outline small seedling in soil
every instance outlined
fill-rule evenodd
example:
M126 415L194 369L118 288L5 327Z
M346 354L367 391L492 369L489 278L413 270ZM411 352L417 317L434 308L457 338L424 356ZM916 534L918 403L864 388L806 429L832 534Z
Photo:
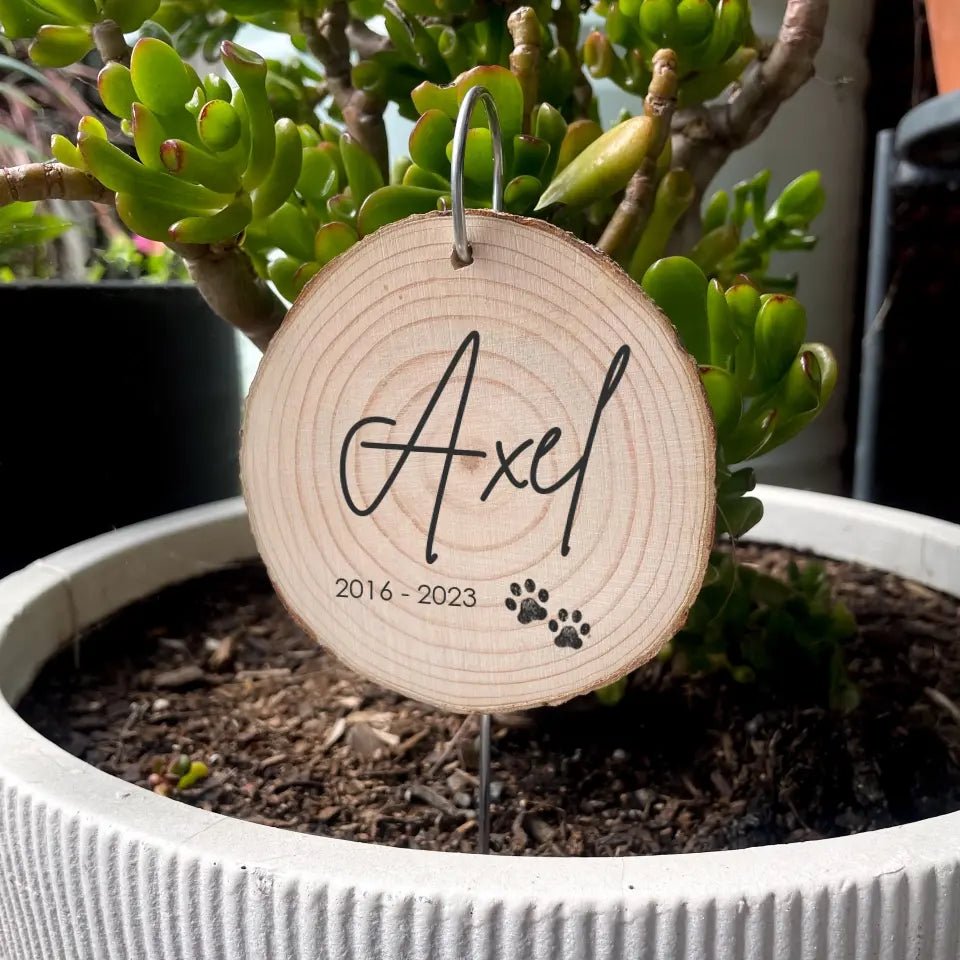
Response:
M163 796L170 796L193 787L209 775L209 767L203 761L193 761L185 754L180 754L171 759L157 757L151 765L152 771L148 778L148 783L154 792Z

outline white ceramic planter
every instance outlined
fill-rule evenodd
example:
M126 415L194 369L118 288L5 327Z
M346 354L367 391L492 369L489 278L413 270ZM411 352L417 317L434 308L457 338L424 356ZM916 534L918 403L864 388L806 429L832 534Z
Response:
M531 859L417 852L306 836L214 815L152 794L94 769L51 744L18 718L12 708L48 656L101 617L159 588L255 554L240 500L200 508L112 533L51 556L0 583L0 957L9 960L588 960L956 960L960 954L960 813L850 838L719 853L619 859ZM897 511L819 495L769 488L762 491L769 512L756 537L876 565L952 593L960 593L960 527Z

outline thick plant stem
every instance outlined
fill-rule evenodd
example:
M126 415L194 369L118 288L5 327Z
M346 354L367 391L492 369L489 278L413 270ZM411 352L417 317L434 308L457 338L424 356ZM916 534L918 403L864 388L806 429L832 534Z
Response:
M375 158L385 179L388 179L388 152L386 131L383 119L386 102L353 87L351 78L350 43L347 35L351 20L347 0L335 0L316 18L305 14L301 16L301 24L310 50L322 63L330 91L343 116L347 130L362 147Z
M75 200L86 200L94 202L112 202L113 194L89 173L51 161L43 163L34 163L0 169L0 207L19 201L37 201L54 199Z
M599 248L618 261L624 262L635 247L650 216L656 191L657 161L666 144L676 103L678 80L676 55L670 49L658 50L653 59L653 74L644 103L646 116L658 119L658 132L656 140L627 185L624 196L607 225L598 243Z
M567 51L574 71L573 99L576 118L589 118L593 95L593 89L583 70L579 50L579 40L580 18L570 6L570 0L560 0L558 8L554 11L553 20L559 45Z
M236 244L214 245L190 245L170 244L171 248L183 258L200 292L215 313L230 323L251 340L261 351L265 349L282 322L285 314L285 307L262 279L257 276L247 255Z
M533 8L526 6L515 9L506 22L515 46L509 56L510 69L520 84L523 95L523 106L522 129L524 133L530 133L530 119L533 108L538 99L539 87L540 43L540 25Z
M99 22L93 26L93 38L98 52L104 63L117 62L129 66L130 60L130 49L127 44L122 31L116 22L108 19Z
M814 59L822 43L829 7L829 0L789 0L778 36L773 46L747 69L731 96L723 103L680 112L674 117L672 141L674 166L685 167L693 177L699 198L731 153L756 139L766 128L782 103L788 99L815 74ZM695 203L681 225L675 244L676 249L688 250L699 237L699 204Z
M662 256L678 220L688 209L694 197L694 191L691 178L684 170L669 170L659 184L645 226L632 251L629 261L624 263L633 279L640 283L651 264Z
M392 48L389 38L371 29L364 21L357 19L352 19L347 28L347 37L352 48L362 60L366 59Z

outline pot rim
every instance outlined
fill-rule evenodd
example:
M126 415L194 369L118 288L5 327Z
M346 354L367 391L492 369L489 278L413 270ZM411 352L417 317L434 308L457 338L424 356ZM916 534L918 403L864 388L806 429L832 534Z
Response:
M707 853L611 858L511 858L507 873L501 857L413 850L300 834L208 812L159 796L100 771L52 744L18 717L11 704L28 687L40 665L77 633L115 610L164 586L256 555L241 497L129 526L60 551L0 581L0 777L0 786L30 795L36 805L172 854L183 847L212 867L252 870L277 882L329 887L332 881L378 900L386 888L429 900L458 894L465 906L479 898L496 903L513 896L549 896L598 905L630 897L706 901L755 899L761 891L787 893L810 884L839 888L915 869L952 868L960 842L960 812L847 837ZM867 563L951 594L960 593L960 526L890 508L814 493L762 486L757 489L769 512L749 539L809 549L831 558Z

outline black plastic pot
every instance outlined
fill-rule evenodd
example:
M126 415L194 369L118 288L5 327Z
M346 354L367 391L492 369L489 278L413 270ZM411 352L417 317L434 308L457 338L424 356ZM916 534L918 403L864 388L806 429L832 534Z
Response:
M0 285L0 576L44 554L115 527L238 493L239 384L234 335L226 323L215 317L192 286L118 282L83 285L52 283Z

